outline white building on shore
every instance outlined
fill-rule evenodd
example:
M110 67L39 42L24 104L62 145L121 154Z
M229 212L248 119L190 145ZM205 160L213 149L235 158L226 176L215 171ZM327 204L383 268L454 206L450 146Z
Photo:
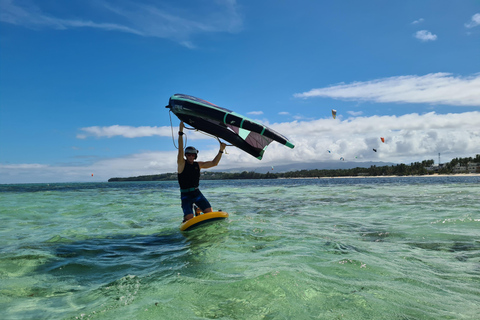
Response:
M467 166L463 166L458 163L452 168L452 173L480 173L480 163L472 162L468 162ZM426 170L430 172L434 172L436 173L440 171L441 169L445 167L445 164L442 164L438 165L433 165L429 167L425 167Z
M470 162L466 165L468 166L463 166L458 163L452 168L452 172L455 173L476 173L480 172L480 164L474 162Z
M426 170L430 172L430 171L437 172L445 166L445 164L435 164L429 167L425 167Z

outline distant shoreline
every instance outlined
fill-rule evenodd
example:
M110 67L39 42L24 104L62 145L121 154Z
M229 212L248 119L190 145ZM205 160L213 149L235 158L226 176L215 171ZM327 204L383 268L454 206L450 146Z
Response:
M318 177L321 178L383 178L404 177L465 177L469 176L476 177L480 177L480 173L461 173L459 174L441 174L421 175L405 175L403 176L399 175L395 175L381 176L383 175L375 176L347 176L327 177Z
M425 160L421 162L414 162L409 165L401 164L378 167L374 165L369 168L359 167L347 169L316 169L279 172L268 171L263 173L253 171L231 172L214 172L206 171L201 176L201 180L235 180L258 179L304 179L308 178L312 179L327 178L354 178L358 179L362 178L413 177L473 177L480 176L480 154L476 154L476 158L455 158L450 163L434 166L434 160ZM110 178L107 182L136 181L160 181L177 180L177 172L124 178Z
M412 178L419 177L421 178L426 177L430 178L453 177L480 177L480 173L460 173L458 174L441 174L419 175L392 175L362 176L346 176L314 177L280 177L273 179L217 179L220 180L284 180L289 179L293 180L308 179L359 179L392 178ZM75 182L58 182L24 183L8 183L6 184L0 183L0 186L4 186L20 184L42 184L81 183L85 182ZM139 180L117 181L111 181L114 182L141 182L164 181L178 181L175 179L170 179L168 180ZM213 181L215 179L207 179L206 181L211 180ZM102 181L95 181L98 182L104 182Z
M384 175L370 176L342 176L320 177L300 177L276 178L279 179L336 179L353 178L357 179L368 178L389 178L406 177L404 178L413 177L480 177L480 173L461 173L457 174L442 174L420 175L388 175L382 176Z
M434 173L436 174L416 175L374 175L372 176L368 175L346 176L314 176L300 177L302 176L294 177L286 177L264 178L266 177L258 178L224 178L220 177L216 178L200 179L204 181L213 180L260 180L295 179L349 179L361 179L388 178L396 178L400 177L404 178L425 177L433 178L438 177L480 177L480 173L469 173L447 174L442 174ZM165 179L157 180L154 179L148 180L141 179L141 177L122 178L117 178L111 179L107 182L130 182L153 181L177 181L176 175L175 173L175 177L171 176L174 174L167 174L171 177Z

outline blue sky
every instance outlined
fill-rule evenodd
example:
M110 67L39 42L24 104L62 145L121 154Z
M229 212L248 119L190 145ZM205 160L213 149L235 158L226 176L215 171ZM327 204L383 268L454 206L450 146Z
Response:
M173 143L169 112L164 108L172 94L181 93L193 95L262 122L288 137L296 145L293 150L272 142L262 162L230 146L217 169L252 168L301 162L356 161L411 162L437 158L440 151L443 163L453 158L474 156L480 152L480 1L409 0L403 1L329 1L297 0L270 1L200 0L193 1L29 0L0 0L0 183L104 181L111 177L176 172L176 151ZM187 143L200 149L199 160L211 160L218 150L218 141L189 131ZM178 119L172 114L173 132L178 132ZM331 118L331 109L337 109L337 119Z

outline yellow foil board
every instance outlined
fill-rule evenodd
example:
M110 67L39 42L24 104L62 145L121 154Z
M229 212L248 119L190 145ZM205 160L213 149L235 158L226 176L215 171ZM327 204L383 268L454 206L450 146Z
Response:
M211 212L199 215L185 222L180 225L180 229L181 231L185 231L191 228L195 227L204 223L227 218L229 213L221 211L217 211L219 212Z

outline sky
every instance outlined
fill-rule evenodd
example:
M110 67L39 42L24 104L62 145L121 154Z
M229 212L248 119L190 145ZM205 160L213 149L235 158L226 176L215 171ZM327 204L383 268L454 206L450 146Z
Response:
M292 150L273 141L261 161L232 146L228 146L217 170L252 168L297 163L324 163L335 161L409 163L431 159L445 163L456 157L473 157L480 152L480 1L414 0L397 1L373 0L318 1L308 0L187 0L183 1L123 0L0 0L0 183L104 182L110 178L176 172L178 119L165 108L172 94L181 93L196 96L265 124L284 135L296 146ZM187 130L187 144L200 149L198 161L210 161L218 153L218 140ZM331 115L331 109L337 110L336 120Z

